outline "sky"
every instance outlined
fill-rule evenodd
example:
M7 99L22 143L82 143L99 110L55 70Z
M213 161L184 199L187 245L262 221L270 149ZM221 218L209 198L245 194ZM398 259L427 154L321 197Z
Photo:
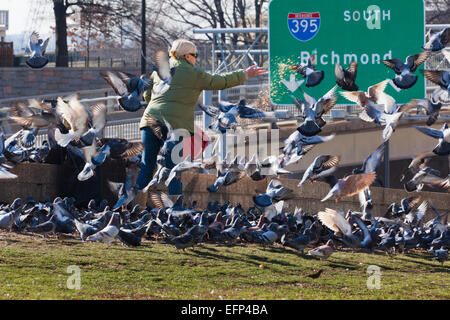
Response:
M9 28L6 32L6 41L14 41L14 50L16 54L26 42L24 42L24 35L29 36L33 30L35 30L43 37L50 37L48 49L49 51L54 45L54 37L50 27L54 25L54 21L52 1L48 0L0 0L0 10L9 10Z

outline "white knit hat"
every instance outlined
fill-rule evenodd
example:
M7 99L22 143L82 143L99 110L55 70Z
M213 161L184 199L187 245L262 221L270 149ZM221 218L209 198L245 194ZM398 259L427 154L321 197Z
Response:
M171 56L178 59L183 57L185 55L191 53L197 53L197 49L195 45L195 44L190 41L183 39L176 39L172 44L170 51Z

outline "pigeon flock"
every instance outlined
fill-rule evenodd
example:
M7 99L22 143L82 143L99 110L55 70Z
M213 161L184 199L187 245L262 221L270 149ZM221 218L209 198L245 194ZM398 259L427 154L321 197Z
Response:
M431 99L415 99L405 105L398 105L394 98L383 92L389 80L384 80L368 88L367 92L359 91L356 83L357 63L353 61L347 69L337 64L335 71L337 85L318 99L310 96L302 89L304 100L291 96L301 115L301 124L286 140L279 156L272 155L260 160L256 153L248 160L238 155L232 160L229 152L221 159L218 138L211 153L199 160L188 157L169 169L167 160L178 141L169 123L165 122L167 132L154 132L166 138L157 159L157 168L152 179L143 192L149 192L152 204L143 209L137 204L129 211L130 205L139 192L133 181L132 167L139 167L143 144L116 138L103 138L103 130L106 124L106 105L99 104L89 107L82 104L75 95L50 101L29 100L27 104L14 105L11 119L24 128L8 138L0 131L0 179L13 179L18 177L9 171L13 165L25 161L44 162L52 148L65 148L69 153L85 161L85 166L77 175L78 180L85 181L95 176L95 168L101 166L107 158L125 159L127 164L126 182L109 182L109 187L117 195L117 202L111 206L105 199L98 204L92 199L86 207L76 207L74 198L58 198L41 202L29 198L24 201L18 197L12 204L1 204L0 209L0 228L13 232L38 234L44 237L54 235L80 238L83 242L96 241L104 242L108 245L117 240L128 246L140 246L143 239L161 241L183 250L204 243L226 243L245 242L263 245L280 245L302 252L308 248L307 254L326 261L337 249L347 248L369 252L406 252L411 249L424 249L433 254L433 258L443 263L447 260L450 243L450 225L447 219L447 213L439 212L429 200L423 200L419 192L426 186L450 189L450 177L441 177L439 171L427 166L432 156L450 156L450 130L445 123L440 131L429 127L438 119L442 106L449 102L450 76L448 71L424 70L425 77L439 85ZM414 158L402 176L406 191L418 193L388 207L384 216L374 217L370 187L377 179L376 170L383 158L384 142L366 158L363 165L339 179L334 175L340 160L340 155L323 154L316 157L306 170L297 187L302 188L307 182L324 181L331 187L321 202L334 198L337 204L341 198L358 195L361 207L359 212L328 208L318 212L307 212L297 208L292 213L284 208L285 201L294 200L294 191L282 185L279 175L292 173L284 167L299 161L316 145L332 140L336 135L318 136L327 122L322 117L336 105L338 86L344 90L340 92L346 99L358 103L363 109L359 118L383 126L382 138L385 143L392 135L402 115L412 109L420 110L429 116L426 126L414 126L417 130L438 140L434 148ZM182 194L174 201L164 192L156 190L155 186L166 186L184 171L206 172L216 170L216 179L207 189L210 194L235 183L246 176L255 181L271 178L266 190L257 191L253 198L254 206L245 211L240 204L211 202L204 208L197 208L196 202L186 205ZM286 111L261 111L242 100L236 104L219 100L218 107L199 105L200 109L213 119L208 130L220 134L236 128L238 117L275 123L279 119L291 118ZM424 52L407 57L405 63L399 59L385 60L384 64L395 71L394 84L403 91L411 87L417 82L416 69L434 53L444 48L449 42L449 28L431 38L423 48ZM149 86L149 75L136 76L119 72L107 71L100 74L119 96L118 103L127 111L134 112L142 107L142 94ZM176 70L169 68L167 52L160 51L156 53L155 64L146 59L162 81L153 90L153 94L158 95L170 89L171 78ZM313 55L307 65L290 65L289 69L307 79L306 87L319 86L324 76L323 71L316 70L316 59ZM33 52L27 63L31 68L43 68L46 44L34 32L29 42ZM34 148L37 132L41 129L47 129L49 139L40 147ZM434 211L434 217L428 221L423 221L427 210Z

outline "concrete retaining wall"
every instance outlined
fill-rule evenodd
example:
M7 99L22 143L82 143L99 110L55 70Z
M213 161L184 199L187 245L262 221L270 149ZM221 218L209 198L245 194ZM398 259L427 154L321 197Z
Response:
M23 163L15 166L11 171L18 175L18 179L10 180L0 180L0 201L12 202L15 198L32 196L37 200L43 201L46 195L52 199L58 196L71 196L70 191L84 189L83 182L76 185L68 185L69 175L78 174L68 167L61 165L29 163ZM269 178L256 182L247 177L227 187L220 188L217 193L210 193L205 189L215 181L215 175L199 174L186 172L182 174L183 188L186 204L196 200L199 208L205 208L208 202L218 200L222 203L228 200L234 204L241 204L246 209L254 205L252 197L259 192L264 192L270 180ZM302 188L297 188L298 180L292 179L280 178L283 185L294 190L295 198L285 202L285 208L290 211L294 210L296 206L311 213L328 208L359 211L360 207L357 195L348 198L344 198L337 204L334 199L322 203L320 200L329 192L329 186L325 183L318 182L305 184ZM436 208L442 212L448 212L450 204L450 194L433 192L409 193L403 190L389 189L377 187L371 187L371 193L375 206L374 215L383 215L391 202L398 202L403 198L420 194L424 200L430 200ZM124 162L108 160L104 165L99 168L97 188L92 191L102 198L106 198L112 206L117 199L108 188L107 181L123 182L125 178ZM147 200L145 195L140 195L134 203L153 205L150 200ZM433 216L432 210L428 210L425 220ZM89 196L82 200L87 203Z
M182 177L185 200L189 203L196 199L198 203L198 207L202 208L206 206L208 202L218 200L222 203L227 200L234 204L240 203L246 209L254 205L252 197L258 193L254 190L264 191L271 179L267 179L256 182L247 177L227 187L222 188L216 193L210 193L205 189L216 180L214 175L183 173ZM348 198L344 198L337 204L334 199L324 202L319 202L328 192L330 188L328 184L320 182L308 183L300 188L297 187L298 181L293 179L279 178L283 185L294 190L295 198L291 200L285 201L285 208L290 211L294 210L296 206L311 213L315 213L326 208L360 211L360 205L357 195ZM399 203L402 198L418 195L422 196L423 200L427 199L431 201L436 208L442 212L448 212L450 204L450 193L445 193L429 192L409 193L404 190L388 189L377 187L370 187L371 195L375 204L374 212L375 216L384 215L388 206L394 202ZM425 218L426 219L433 217L433 212L429 209Z

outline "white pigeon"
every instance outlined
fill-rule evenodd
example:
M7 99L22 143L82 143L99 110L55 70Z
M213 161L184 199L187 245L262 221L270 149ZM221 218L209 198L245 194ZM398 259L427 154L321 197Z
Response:
M73 140L79 139L88 129L89 118L88 113L84 106L79 102L76 96L71 96L68 103L65 103L61 97L57 97L57 104L56 111L58 115L62 118L64 124L69 131L67 134L62 134L59 129L55 129L55 138L57 142L60 146L65 147Z
M120 222L120 214L118 213L114 213L111 217L111 219L108 224L108 225L103 228L103 229L92 235L86 238L86 241L99 241L107 243L108 248L110 245L114 240L117 236L119 232Z
M352 229L350 223L346 220L342 211L337 211L332 209L326 208L325 211L318 212L318 217L321 222L326 226L337 234L342 234L349 237L352 235Z

